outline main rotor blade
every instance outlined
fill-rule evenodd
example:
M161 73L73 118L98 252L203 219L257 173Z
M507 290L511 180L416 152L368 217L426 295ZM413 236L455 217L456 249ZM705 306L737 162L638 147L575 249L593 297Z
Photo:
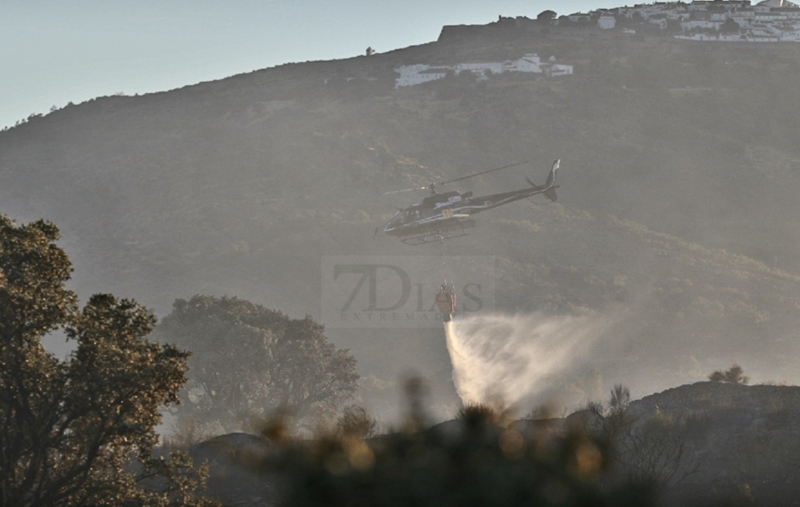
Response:
M433 182L426 186L403 189L384 192L384 195L423 190L431 190L438 186L444 185L460 181L485 174L521 165L528 163L528 161L523 161L488 170L482 171L472 174L442 182Z
M528 163L528 161L524 161L522 162L516 163L496 168L475 173L470 175L464 176L454 179L443 182L436 183L436 185L443 185L463 180L485 174L509 168L514 167Z
M424 190L426 190L430 187L413 187L415 188L410 188L398 190L388 191L383 193L385 194L382 195L386 195L400 193L406 192Z

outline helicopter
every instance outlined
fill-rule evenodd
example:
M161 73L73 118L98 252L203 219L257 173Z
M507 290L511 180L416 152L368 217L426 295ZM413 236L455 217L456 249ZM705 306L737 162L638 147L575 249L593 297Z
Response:
M380 231L389 236L399 237L402 242L411 245L419 245L467 235L466 230L477 225L472 215L542 193L551 201L557 201L555 177L560 164L559 158L552 165L544 185L536 185L529 178L525 178L530 187L511 191L481 196L474 196L472 191L463 193L456 191L438 193L436 187L527 163L522 162L480 172L439 183L432 183L427 186L388 192L393 193L415 190L428 190L432 193L420 203L401 208L383 228L378 227L375 231L376 236Z

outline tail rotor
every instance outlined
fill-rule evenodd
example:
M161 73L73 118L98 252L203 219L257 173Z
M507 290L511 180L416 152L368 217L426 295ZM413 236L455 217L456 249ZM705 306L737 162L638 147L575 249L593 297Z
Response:
M551 168L546 181L544 185L540 186L535 184L530 178L525 178L527 183L536 190L542 192L549 200L554 202L558 199L555 190L559 186L555 184L556 173L560 165L560 159L556 159Z

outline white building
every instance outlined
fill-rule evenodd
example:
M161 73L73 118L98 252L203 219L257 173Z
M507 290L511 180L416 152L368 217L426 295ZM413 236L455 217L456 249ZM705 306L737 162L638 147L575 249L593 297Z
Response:
M553 64L546 68L545 72L548 77L558 77L568 75L572 75L574 71L574 65L558 64Z
M691 11L708 11L710 5L714 3L714 1L704 0L706 1L699 0L695 0L687 7Z
M585 22L587 23L591 21L591 15L586 13L576 13L568 16L569 21L577 23L580 22Z
M689 31L695 29L718 30L723 23L724 22L718 21L693 20L680 23L683 31Z
M418 85L419 84L444 78L450 69L447 67L438 66L434 67L423 64L417 64L398 67L394 70L400 74L400 77L396 78L395 88Z
M647 22L655 25L662 29L666 29L667 25L667 17L663 14L659 14L654 16L647 18Z
M525 72L538 73L542 72L541 67L541 62L540 57L536 54L529 54L524 55L522 58L516 60L504 62L504 67L506 71L513 72Z
M489 75L500 74L507 72L518 72L544 74L549 77L554 77L573 74L574 67L572 65L555 63L555 57L551 57L548 62L542 62L539 56L533 53L529 53L518 59L501 62L461 63L451 66L432 66L424 64L420 64L401 66L394 70L400 75L395 82L395 88L412 86L444 78L450 73L458 75L463 72L471 72L478 81L484 81L489 79Z
M609 15L601 15L598 20L598 28L605 30L614 29L616 26L616 17Z
M491 62L489 63L459 63L452 67L456 75L460 74L462 72L466 71L484 75L488 72L494 74L499 74L503 72L503 63Z

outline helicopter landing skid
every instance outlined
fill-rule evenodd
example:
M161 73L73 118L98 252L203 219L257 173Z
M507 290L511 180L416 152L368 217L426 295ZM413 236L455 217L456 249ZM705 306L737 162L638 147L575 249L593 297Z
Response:
M413 246L418 246L423 244L441 242L445 240L465 236L469 234L466 229L475 227L475 220L465 220L456 226L440 230L432 231L401 239L403 243Z

